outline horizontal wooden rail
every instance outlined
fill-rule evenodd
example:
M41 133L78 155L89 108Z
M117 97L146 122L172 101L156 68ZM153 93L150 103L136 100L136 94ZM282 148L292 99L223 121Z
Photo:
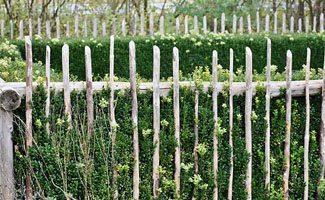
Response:
M21 96L25 94L26 82L7 82L5 83L0 83L0 88L6 87L10 87L17 91ZM292 96L305 96L305 81L292 81ZM270 96L275 97L280 95L280 89L286 87L286 81L274 81L270 83ZM310 91L310 95L315 95L321 93L322 85L322 80L311 80L309 84ZM234 82L232 88L233 86L233 95L239 95L244 94L246 86L246 82ZM160 96L167 96L172 87L173 83L171 82L160 82ZM70 90L82 91L86 89L86 82L69 82ZM105 82L93 82L93 91L99 91L105 88L109 87L109 83ZM118 90L130 88L130 82L114 82L114 89ZM50 82L50 89L57 92L63 90L63 82ZM152 89L154 83L150 82L145 83L140 83L139 88L140 93L146 93L147 89ZM194 82L185 81L180 83L180 87L189 86L194 90L195 87ZM257 85L266 86L266 82L253 82L252 84L253 94L255 94ZM206 93L211 86L211 82L203 82L203 89ZM226 82L217 82L217 89L219 93L222 90ZM33 82L33 87L37 86L37 82Z

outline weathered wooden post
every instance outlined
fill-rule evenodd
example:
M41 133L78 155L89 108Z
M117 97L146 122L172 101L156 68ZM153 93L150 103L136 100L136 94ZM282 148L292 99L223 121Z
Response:
M23 34L24 36L23 29L23 20L20 20L19 28L20 34L20 39L23 39Z
M217 31L217 18L214 18L214 32L216 35Z
M251 34L251 20L250 15L247 16L248 30L248 34Z
M102 23L102 34L105 38L106 34L106 24L105 19Z
M14 21L10 20L10 37L12 41L14 37L13 26L13 22Z
M239 22L239 30L240 34L243 34L243 18L241 15Z
M277 12L275 12L274 15L274 33L277 33Z
M256 15L256 32L259 33L260 31L260 20L259 13L257 10Z
M269 31L269 16L267 13L265 20L265 32L268 33Z
M222 13L221 18L221 33L224 33L225 31L225 13Z
M164 16L161 16L159 22L160 30L160 34L163 35L164 35Z
M46 34L47 38L50 38L51 36L50 23L50 21L48 20L46 20Z
M0 138L0 195L1 199L11 200L15 199L14 172L13 163L13 144L11 136L13 129L13 115L12 111L16 109L20 106L21 99L17 91L9 87L1 86L4 82L0 77Z
M292 32L293 34L294 30L294 18L293 15L290 19L290 32Z
M97 36L97 18L94 18L93 21L93 37L96 38Z
M186 15L184 21L185 30L184 31L185 34L188 34L188 15Z
M174 33L179 34L180 28L179 16L178 18L177 16L176 21L176 32Z
M203 31L205 35L207 32L207 19L205 15L203 18Z
M122 21L122 34L124 38L126 35L126 22L124 18Z
M283 35L286 31L286 16L284 13L282 16L282 33Z
M79 37L79 18L77 14L75 17L75 36L78 37Z
M300 17L298 20L298 31L301 32L302 32L302 20Z
M309 19L308 15L305 19L305 32L308 33L309 31Z
M235 15L233 15L233 23L232 32L235 34L237 31L237 16Z
M57 37L59 40L60 36L60 19L58 16L56 19L56 29Z
M149 26L150 32L151 37L154 33L154 23L153 25L154 21L154 17L152 11L150 14Z
M133 36L136 36L137 32L137 23L136 25L137 21L137 17L136 12L133 17Z
M142 11L140 18L140 24L141 30L140 28L141 34L141 36L144 36L145 35L144 24L144 14Z
M196 16L194 16L194 29L195 33L199 33L198 24L198 17Z
M320 32L323 32L324 28L324 15L325 14L321 13L320 17L320 21L319 24L320 22L319 26Z
M313 18L313 32L316 32L317 20L315 15Z
M31 39L33 34L32 27L32 20L30 17L29 22L29 36Z
M41 20L42 19L38 18L38 35L41 36Z
M84 37L87 37L88 33L87 32L87 20L85 16L84 23Z

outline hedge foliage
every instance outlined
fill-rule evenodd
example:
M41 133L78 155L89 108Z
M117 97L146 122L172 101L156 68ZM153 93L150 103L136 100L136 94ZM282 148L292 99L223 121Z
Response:
M245 46L250 47L253 53L253 66L258 72L262 71L266 64L266 38L272 39L272 64L277 65L280 71L284 71L286 50L290 49L293 54L293 69L301 69L301 65L305 63L306 57L306 48L311 47L311 66L315 68L322 67L323 65L325 34L319 34L313 33L307 34L303 33L290 35L270 34L235 35L229 34L210 34L206 35L193 35L175 36L169 35L165 36L155 35L154 37L116 38L115 45L115 72L118 77L129 78L129 50L128 45L130 40L134 40L136 45L136 52L137 72L140 76L148 79L152 79L153 63L153 45L157 45L161 51L161 77L166 78L172 76L172 48L176 46L180 52L180 70L185 74L193 72L195 66L211 66L212 51L217 49L219 57L219 63L226 68L228 68L229 62L229 50L231 47L234 51L234 69L245 65ZM109 38L102 38L79 40L81 39L47 39L35 38L33 41L33 57L35 61L45 61L45 48L48 44L51 48L51 58L52 68L61 71L62 55L61 48L64 43L70 45L70 72L83 80L85 79L85 69L84 48L87 44L92 50L92 61L93 73L102 77L109 72ZM22 40L11 41L18 46L24 57L25 46Z
M119 175L117 181L119 199L132 199L132 183L134 161L132 155L133 127L131 119L131 98L130 91L116 91L116 105L117 135L115 148L112 152L111 124L109 118L109 104L110 92L108 88L94 94L95 114L92 137L88 138L86 123L86 92L72 92L73 129L69 130L67 120L63 113L63 96L61 92L51 95L51 116L46 120L44 104L46 97L44 88L40 87L33 95L33 130L34 142L30 150L30 157L26 157L24 138L24 101L15 114L14 142L18 147L15 158L16 187L18 198L24 194L26 175L30 174L33 178L33 186L35 193L35 198L62 199L68 196L78 199L112 199L115 189L112 184L113 178L113 167L116 166ZM266 128L265 114L265 88L261 85L253 98L252 117L253 154L249 155L245 150L245 95L234 96L234 124L233 128L234 160L234 174L233 199L246 199L245 182L245 176L249 156L253 158L253 178L252 183L253 199L283 199L282 180L284 168L285 106L285 90L282 91L282 96L271 98L271 194L268 198L264 187L265 177L264 165L265 149L264 145ZM181 151L181 199L211 199L214 185L213 178L213 132L214 128L212 94L211 89L205 93L199 87L199 116L198 120L199 140L197 151L199 155L199 175L194 175L194 159L193 154L194 138L194 92L186 87L180 89ZM160 165L159 171L160 175L160 199L176 199L175 193L174 170L174 157L176 142L174 135L173 100L172 90L167 97L161 97ZM152 90L145 94L138 94L139 115L140 175L140 199L153 199L152 192L152 159L154 147L153 140L153 119ZM305 130L305 97L293 97L292 106L290 187L290 199L302 199L304 194L303 161L304 134ZM226 87L218 96L218 136L219 166L218 177L219 199L227 199L230 170L229 121L229 92ZM317 185L321 168L319 153L319 147L321 95L311 96L309 165L310 169L309 199L316 199ZM201 70L196 70L193 76L198 86L203 76L211 77ZM50 122L51 134L46 133L46 122ZM112 163L112 154L116 155L116 163ZM32 170L28 170L28 163L32 164ZM320 191L324 191L324 185L320 185Z

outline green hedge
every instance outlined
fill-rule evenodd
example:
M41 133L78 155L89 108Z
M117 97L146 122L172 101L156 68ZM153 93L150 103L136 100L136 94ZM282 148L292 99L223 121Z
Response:
M26 155L24 148L25 129L20 119L24 120L24 102L15 115L14 141L18 148L15 158L15 165L17 199L23 197L27 173L32 176L35 199L65 199L65 194L77 199L112 199L114 189L112 184L113 178L113 165L116 164L119 175L117 182L119 193L119 199L132 199L133 169L134 164L132 154L133 128L131 118L131 97L129 91L118 93L118 100L116 105L117 133L115 149L112 153L109 115L108 108L109 90L94 93L95 111L95 118L92 138L88 140L87 133L85 107L86 103L85 92L78 93L72 92L73 129L69 130L68 125L62 112L63 104L63 93L52 94L51 101L51 115L49 119L51 127L51 134L47 135L44 103L46 96L44 88L40 88L33 95L33 145L30 149L30 160ZM196 199L212 199L214 183L213 178L213 126L212 97L211 90L206 93L200 92L198 128L199 132L199 176L195 176L193 167L194 123L194 93L183 87L180 92L181 148L181 200L187 200L196 197ZM283 149L285 133L285 100L284 95L271 99L271 197L267 198L264 186L265 177L264 166L264 145L266 128L265 113L265 90L261 88L253 98L252 130L253 142L253 175L252 185L253 199L279 199L283 199L282 184L282 177L284 170L284 153ZM173 105L173 96L172 91L168 97L161 97L160 167L160 199L175 199L174 164L174 157L176 141L174 134ZM152 92L146 94L138 94L139 116L140 178L140 199L153 199L152 192L152 180L153 132L152 123L153 119ZM292 105L291 156L290 181L290 199L302 199L304 194L303 161L304 132L305 128L305 97L294 97ZM244 96L234 96L234 126L233 130L234 152L234 174L233 199L246 199L245 182L245 177L249 154L245 150L244 116L245 116ZM227 199L230 166L229 129L229 100L228 91L224 90L218 97L218 108L219 126L218 136L219 166L218 177L219 199ZM310 172L309 187L309 199L316 199L317 184L321 168L320 164L318 138L319 134L321 95L311 96L311 115L309 161ZM112 163L111 156L113 152L118 163ZM31 163L33 170L28 170L27 163Z
M136 52L137 72L140 76L148 79L152 79L153 51L153 45L157 45L161 51L161 77L166 78L172 76L172 48L176 46L180 52L180 69L185 74L193 72L195 66L211 66L211 58L213 50L217 50L219 55L219 63L226 68L229 66L229 49L233 47L234 53L234 69L245 65L245 46L250 47L253 53L253 67L260 73L266 64L266 38L272 39L272 64L277 65L280 71L284 71L286 50L290 49L293 54L293 69L301 69L302 64L305 64L307 47L311 47L311 66L315 68L323 67L323 61L325 34L318 34L314 33L306 34L302 33L300 34L275 35L271 34L252 35L212 34L206 35L166 36L162 37L158 35L154 37L120 38L116 38L115 45L115 72L118 77L129 78L129 53L128 44L130 40L134 40L136 45ZM50 40L37 38L33 40L33 55L34 61L45 61L45 48L48 44L51 48L51 59L52 69L61 70L61 59L62 57L61 48L64 43L70 45L70 72L83 80L85 79L85 69L84 48L87 44L92 50L92 61L93 73L102 77L109 72L109 38L102 38L82 40L78 39L63 39L59 40L55 39ZM20 40L16 40L11 42L17 44L23 56L25 55L24 48L24 42Z

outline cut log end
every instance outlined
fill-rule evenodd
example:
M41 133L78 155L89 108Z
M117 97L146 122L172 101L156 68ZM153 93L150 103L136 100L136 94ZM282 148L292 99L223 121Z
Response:
M7 111L12 111L16 109L20 106L21 102L21 99L19 94L16 90L8 88L9 89L5 89L0 92L0 102L1 108Z

